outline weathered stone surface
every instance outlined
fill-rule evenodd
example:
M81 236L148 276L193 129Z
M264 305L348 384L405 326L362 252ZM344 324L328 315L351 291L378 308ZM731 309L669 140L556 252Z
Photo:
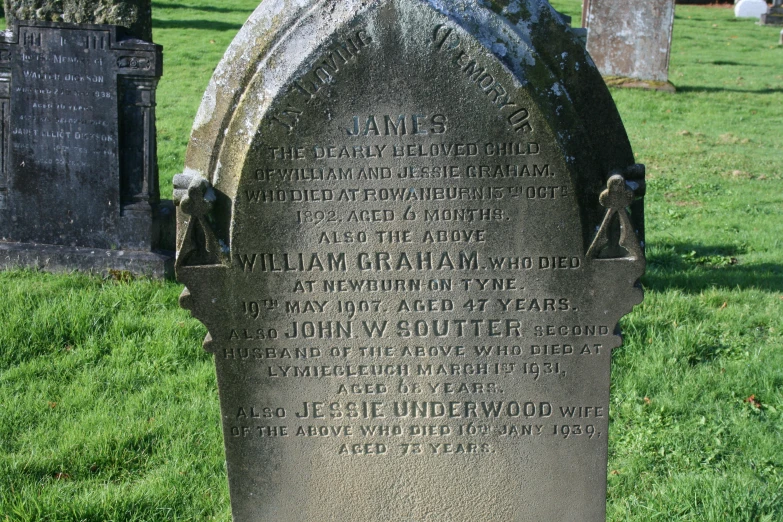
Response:
M585 0L583 7L583 25L588 28L587 49L599 70L605 76L617 76L649 81L668 82L668 73L674 17L675 0Z
M152 42L151 0L4 0L6 20L10 28L17 20L36 21L63 22L82 24L104 24L121 26L128 29L129 34L148 42Z
M611 350L621 343L616 322L643 297L637 283L644 269L642 215L643 167L635 165L630 145L606 86L576 38L546 2L531 1L346 0L334 2L264 1L236 38L210 84L195 123L184 172L174 180L180 220L177 277L187 288L180 301L210 329L204 348L215 355L233 513L235 521L481 521L542 520L593 522L605 519L607 439Z
M155 92L162 69L161 47L126 37L121 28L40 22L19 22L0 44L0 102L4 124L0 129L0 137L7 146L0 148L0 241L33 247L35 258L38 244L111 250L149 251L165 247L161 239L173 225L173 215L159 200L155 122Z
M735 16L739 18L753 18L760 19L762 15L766 14L768 10L768 6L766 0L739 0L734 7Z

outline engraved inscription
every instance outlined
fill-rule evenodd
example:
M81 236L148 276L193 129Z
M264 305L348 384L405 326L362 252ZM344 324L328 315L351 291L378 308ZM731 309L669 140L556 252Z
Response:
M119 187L111 186L119 176L116 167L120 143L117 125L118 102L115 61L108 47L109 35L107 31L81 30L68 26L53 25L44 27L20 27L19 45L13 52L11 63L9 138L9 219L5 220L3 235L13 240L57 244L119 244L111 238L111 229L119 214ZM48 204L41 206L41 192L47 192ZM78 201L90 201L89 209L74 203Z
M486 95L490 103L501 113L517 132L532 132L533 128L529 120L530 116L529 110L513 100L512 90L495 77L479 59L471 57L470 53L464 49L460 37L455 34L453 29L443 25L439 25L435 29L434 34L435 44L446 56L467 78L473 84Z
M289 131L293 130L303 113L302 104L309 104L324 86L335 83L345 67L355 62L357 57L373 41L367 30L361 29L337 41L328 52L318 59L309 72L294 81L292 87L292 92L297 94L295 104L288 105L271 118L273 122Z
M99 158L117 156L116 129L106 121L106 115L116 111L115 79L106 75L103 65L110 59L105 50L108 37L104 34L82 35L77 31L65 30L48 30L44 32L23 32L23 38L39 47L37 51L31 49L24 51L15 73L12 90L18 101L12 104L14 112L13 125L11 129L12 147L18 151L27 149L21 145L31 143L37 151L35 155L24 159L25 164L31 167L38 165L51 166L59 164L65 169L66 157L68 165L86 167Z
M581 323L583 303L564 289L552 291L548 282L562 274L582 274L586 262L579 249L559 252L526 245L508 246L509 234L522 228L536 230L539 224L526 221L531 208L554 216L573 204L573 191L561 160L557 160L534 124L532 114L508 84L446 26L433 27L432 51L459 81L502 116L505 128L495 139L483 139L460 124L460 115L446 105L427 111L401 105L388 112L354 112L330 121L331 132L317 134L313 143L299 136L299 142L265 140L254 147L253 167L239 191L240 209L264 223L268 216L299 231L306 244L321 246L321 250L290 250L284 243L266 242L267 249L236 248L232 254L233 268L277 291L237 294L236 320L225 330L217 356L228 364L241 364L269 386L288 381L327 382L332 400L303 392L298 400L242 406L227 430L237 440L256 437L334 439L332 450L339 455L372 458L486 456L510 450L503 440L527 437L567 443L605 438L605 407L542 396L539 387L562 386L583 373L581 358L607 358L610 351L604 346L613 333L611 325ZM309 115L307 101L336 80L340 68L319 62L298 81L270 123L301 130ZM327 51L329 64L342 55L342 66L360 50L369 54L373 40L357 31L351 55Z

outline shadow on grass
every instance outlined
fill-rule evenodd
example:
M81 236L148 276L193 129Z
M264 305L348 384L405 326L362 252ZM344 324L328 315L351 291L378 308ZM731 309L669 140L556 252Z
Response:
M688 293L697 293L711 288L732 289L757 289L775 292L783 292L783 264L761 263L744 265L737 257L745 253L742 248L732 245L704 245L688 243L676 243L673 244L652 245L647 256L648 265L647 272L643 279L644 287L656 291L675 289Z
M692 92L697 93L735 92L738 93L763 94L778 94L783 93L783 88L748 89L739 89L723 87L691 86L685 86L677 84L677 89L678 93Z
M744 63L732 61L720 60L715 60L711 62L706 62L714 65L725 66L732 66L753 67L760 67L761 65L750 63Z
M244 12L248 12L248 9L243 9L222 7L198 5L197 6L174 3L153 2L152 5L154 9L182 9L212 12L223 13Z
M708 19L702 18L698 16L692 16L680 15L675 13L675 20L680 20L692 22L710 22L714 21L712 19Z
M193 29L219 31L237 31L242 28L242 23L234 23L206 20L165 20L153 19L153 28L162 29Z

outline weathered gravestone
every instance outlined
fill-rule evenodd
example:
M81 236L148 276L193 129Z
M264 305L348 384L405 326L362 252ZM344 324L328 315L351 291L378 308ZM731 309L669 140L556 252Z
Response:
M0 156L0 261L4 266L29 265L50 269L125 270L161 276L174 264L170 257L152 251L159 248L166 220L165 207L160 205L156 154L155 93L162 66L161 47L126 36L121 27L101 25L84 25L20 21L0 44L0 99L3 123Z
M583 25L588 29L587 48L597 67L611 85L622 87L635 87L674 92L674 87L668 80L668 74L675 8L675 0L586 0L583 4Z
M195 123L184 174L175 178L175 197L180 204L177 276L187 287L180 302L209 327L205 347L216 361L233 514L237 521L599 521L605 517L610 354L621 343L616 322L643 298L637 283L646 263L638 236L643 177L606 86L575 37L548 3L535 0L498 3L391 0L324 2L265 1L243 28L215 73Z

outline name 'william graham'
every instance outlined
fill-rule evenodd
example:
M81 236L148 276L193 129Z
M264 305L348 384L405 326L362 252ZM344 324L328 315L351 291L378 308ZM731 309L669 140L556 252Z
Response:
M276 273L299 272L346 272L354 270L376 272L399 271L435 271L458 270L479 270L479 259L477 251L456 253L452 252L374 252L370 253L362 252L350 257L344 253L278 253L238 254L235 259L245 272L265 272Z

